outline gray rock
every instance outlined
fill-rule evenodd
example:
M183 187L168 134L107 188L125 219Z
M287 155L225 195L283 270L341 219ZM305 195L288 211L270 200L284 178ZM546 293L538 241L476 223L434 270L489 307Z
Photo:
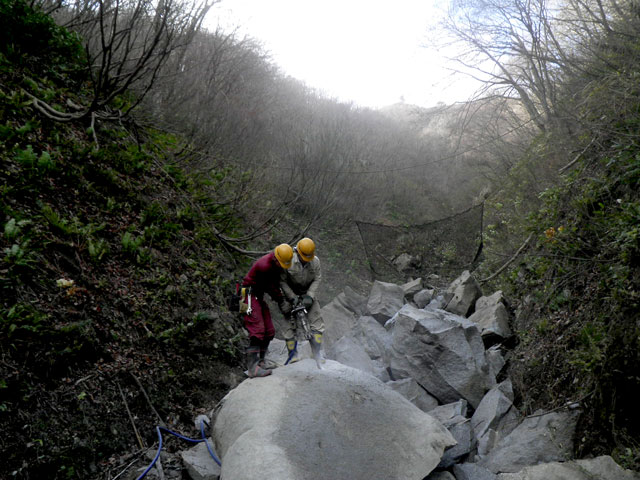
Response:
M445 294L445 299L446 303L445 310L465 317L472 313L475 307L475 303L482 295L480 287L475 278L471 275L469 271L464 271L462 275L459 277L450 285Z
M221 471L220 467L211 456L204 442L196 444L193 448L179 452L183 462L190 476L194 480L218 480L220 476ZM212 442L208 438L209 445L213 450Z
M265 358L275 366L277 367L284 366L288 358L288 351L286 347L286 342L283 340L273 339L270 344ZM298 358L302 359L305 358L313 358L311 347L308 341L299 342L296 348L298 352Z
M373 478L421 480L436 467L446 447L455 445L455 440L442 424L416 407L403 397L372 376L330 360L319 371L314 361L306 359L290 366L277 369L269 377L246 380L224 398L215 413L214 432L216 448L222 463L222 479L253 480L257 478L287 480L333 480L343 478L366 480Z
M455 417L461 416L466 418L468 409L468 402L462 398L461 400L448 404L439 406L429 411L429 414L433 417L437 419L443 424L451 423Z
M609 456L602 456L591 459L579 460L561 463L557 462L543 464L527 467L516 473L505 473L497 475L497 480L640 480L640 474L622 468Z
M368 316L363 316L358 319L350 334L357 342L361 344L371 359L378 360L388 365L389 357L389 351L391 347L391 335L385 328L372 317Z
M512 407L513 403L513 391L511 381L508 379L491 389L483 398L471 418L471 423L474 431L474 435L478 440L489 428L496 429L500 421Z
M475 409L486 392L495 385L495 379L491 375L484 354L485 350L477 327L466 319L440 310L421 310L406 304L396 315L392 332L392 343L390 365L393 379L413 378L428 392L444 404L454 402L462 398L466 399Z
M444 471L437 471L439 472L434 472L425 478L425 480L456 480L456 479L450 472Z
M476 310L468 319L477 324L481 332L482 337L497 337L500 339L508 338L511 334L511 330L509 326L509 315L505 306L502 302L497 304L486 306L480 310Z
M404 296L405 300L409 300L418 292L422 289L422 281L421 277L416 279L408 282L402 285L401 286L404 292Z
M454 465L453 470L456 480L496 480L497 476L493 473L483 467L479 466L475 464L467 463L463 463L465 464Z
M509 434L501 439L485 458L480 459L477 463L495 473L510 473L517 472L527 466L558 461L566 461L572 459L573 451L573 439L579 410L563 412L555 412L528 417Z
M323 341L326 349L344 335L350 332L353 327L356 323L356 315L342 304L339 299L335 299L320 309L325 325L325 331Z
M429 412L438 406L438 401L421 387L411 378L407 378L399 380L386 382L388 386L402 395L423 411L425 412Z
M367 304L367 310L368 314L376 319L380 323L384 325L404 304L404 292L401 286L391 283L375 281L371 289Z
M433 310L443 309L446 304L445 300L443 295L438 295L430 301L428 305L423 308Z
M435 289L423 289L413 295L413 301L418 308L424 308L431 302L433 298L435 293Z
M487 456L495 447L501 439L507 436L517 427L521 420L521 419L516 408L512 406L500 420L495 428L489 428L485 430L483 434L476 436L477 444L477 461Z
M417 263L417 258L407 253L402 253L396 257L392 262L392 263L396 268L399 272L407 272L411 270Z
M498 432L493 429L489 428L482 434L477 436L477 460L478 460L486 456L497 444L501 438Z
M482 296L476 301L475 310L479 310L496 305L500 303L506 306L507 303L501 290L495 292L489 296Z
M365 314L367 298L361 295L351 288L347 286L335 299L340 303L346 308L358 316Z
M502 370L506 363L502 351L501 347L497 345L494 345L487 349L485 353L485 357L489 365L493 377L497 377Z
M327 358L334 360L342 364L365 372L374 376L382 381L388 380L388 374L385 368L380 368L369 356L361 344L356 342L350 335L345 335L326 349L326 354Z
M471 451L473 446L472 429L469 419L461 416L457 416L445 425L456 441L456 445L446 450L445 451L438 466L440 468L448 468L457 463L461 459L467 456Z

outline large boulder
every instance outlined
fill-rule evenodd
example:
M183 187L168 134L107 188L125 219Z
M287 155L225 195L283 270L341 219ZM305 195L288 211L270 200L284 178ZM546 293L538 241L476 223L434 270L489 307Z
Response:
M462 398L466 399L473 408L477 407L486 392L495 385L495 378L491 375L488 363L486 362L484 346L477 327L472 323L462 317L440 310L420 309L406 304L394 317L392 332L392 343L390 363L392 379L413 378L442 404L455 402Z
M460 277L459 277L450 285L445 294L445 299L446 303L445 310L465 317L473 313L476 301L483 295L480 287L475 278L471 275L469 271L464 271Z
M321 308L321 313L325 326L325 331L323 341L326 348L346 334L350 332L356 322L356 315L348 308L338 298L334 298L331 302Z
M573 443L576 424L579 413L578 409L544 414L540 413L526 418L508 435L500 439L495 447L490 451L486 457L480 459L477 463L495 473L516 473L525 467L550 462L571 460L573 456Z
M497 475L497 480L640 480L640 474L622 468L609 456L601 456L592 459L578 460L561 463L555 462L526 467L516 473L505 473Z
M380 323L384 325L386 321L392 317L404 305L404 289L399 285L385 282L375 281L371 289L367 304L367 310L368 314L376 319Z
M306 359L285 368L276 369L271 376L246 380L226 396L215 411L214 434L217 452L222 464L221 480L275 480L333 480L343 478L366 480L373 478L421 480L436 467L445 449L456 442L443 425L371 375L329 360L319 370L314 361Z

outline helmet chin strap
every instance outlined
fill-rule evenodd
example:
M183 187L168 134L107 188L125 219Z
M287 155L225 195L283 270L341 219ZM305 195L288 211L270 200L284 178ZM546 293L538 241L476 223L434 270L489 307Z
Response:
M304 264L308 263L297 250L296 248L295 251L299 261Z

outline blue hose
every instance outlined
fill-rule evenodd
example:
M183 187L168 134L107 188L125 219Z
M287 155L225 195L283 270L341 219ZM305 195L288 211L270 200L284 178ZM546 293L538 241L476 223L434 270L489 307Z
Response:
M206 436L204 426L204 421L202 421L200 425L201 425L201 430L202 440L205 444L210 455L216 463L220 466L221 466L221 461L217 458L206 439Z
M146 476L156 463L160 455L163 444L162 430L177 437L192 443L199 443L204 442L210 455L217 464L221 467L221 462L215 455L213 451L207 442L204 427L204 420L200 423L202 439L194 439L186 437L178 433L161 426L156 426L156 429L159 441L158 449L154 458L150 465L145 470L136 480L140 480Z

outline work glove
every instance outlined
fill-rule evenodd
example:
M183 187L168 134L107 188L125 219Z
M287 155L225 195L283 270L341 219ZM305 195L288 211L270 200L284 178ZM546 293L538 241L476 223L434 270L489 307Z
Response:
M301 302L305 309L309 310L313 304L313 300L314 301L312 297L308 295L302 295L301 298Z
M280 310L282 314L286 316L290 315L292 310L292 306L291 303L286 300L281 300L278 305Z

